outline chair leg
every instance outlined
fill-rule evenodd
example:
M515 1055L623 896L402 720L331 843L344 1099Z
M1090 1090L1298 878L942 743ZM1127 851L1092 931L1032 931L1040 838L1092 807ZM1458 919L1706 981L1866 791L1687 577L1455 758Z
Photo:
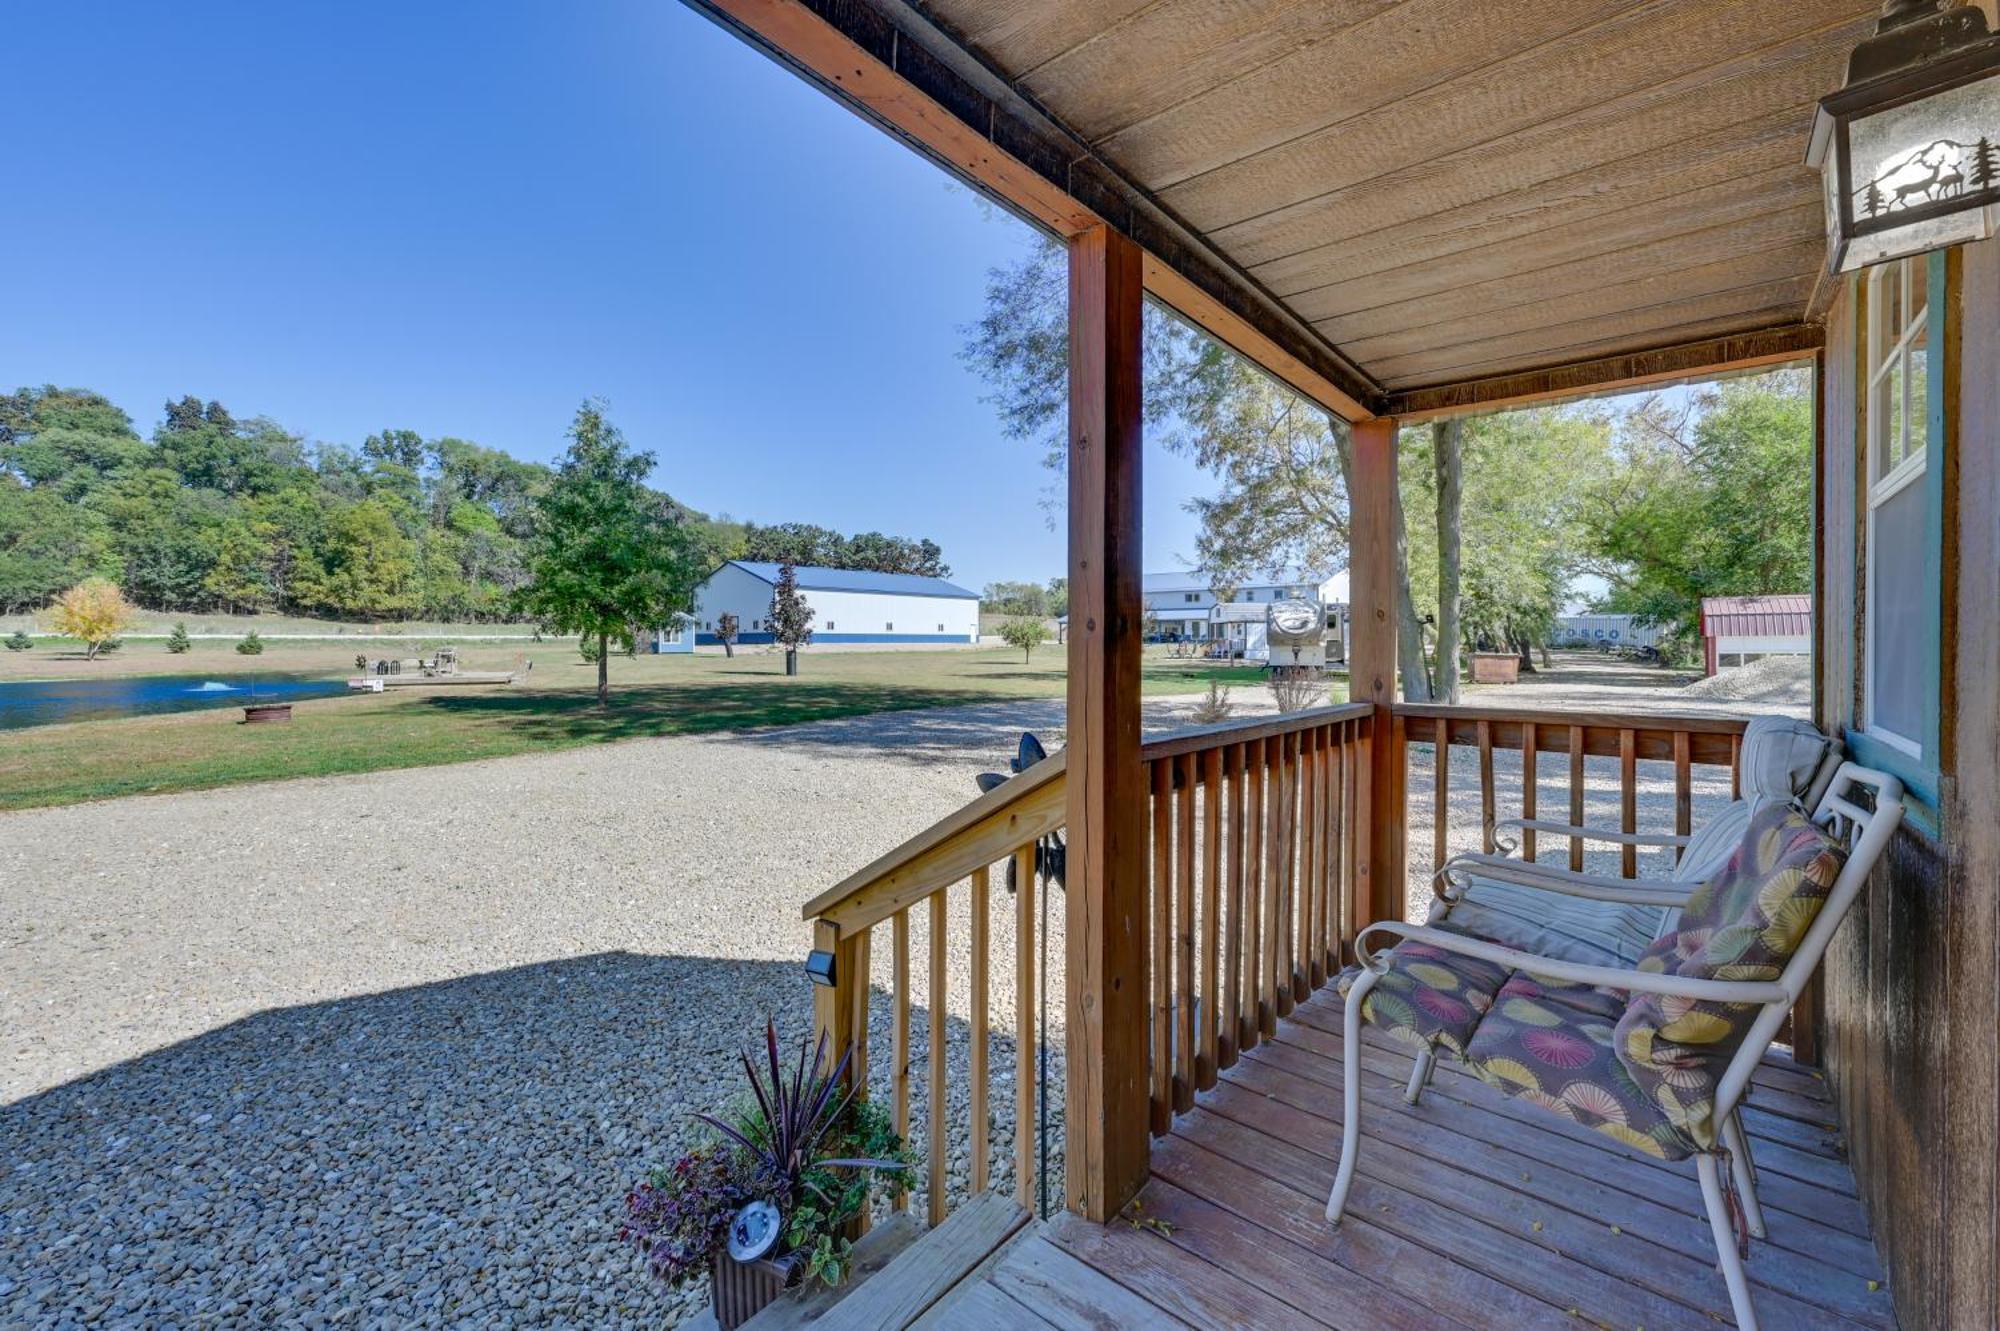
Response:
M1328 1221L1337 1226L1342 1216L1352 1182L1360 1140L1361 1016L1363 1001L1380 977L1377 972L1365 969L1347 995L1344 1014L1344 1059L1342 1149L1335 1182L1329 1196L1326 1212Z
M1418 1104L1424 1091L1428 1087L1435 1065L1435 1054L1431 1048L1426 1047L1417 1054L1415 1065L1405 1091L1405 1101L1413 1107Z
M1731 1218L1721 1181L1719 1165L1715 1154L1703 1153L1696 1157L1699 1179L1713 1237L1739 1331L1757 1331L1758 1325Z
M1755 1239L1767 1238L1767 1230L1755 1190L1756 1173L1747 1138L1740 1121L1740 1111L1732 1110L1723 1123L1725 1145L1730 1150L1732 1174L1745 1214L1749 1232Z

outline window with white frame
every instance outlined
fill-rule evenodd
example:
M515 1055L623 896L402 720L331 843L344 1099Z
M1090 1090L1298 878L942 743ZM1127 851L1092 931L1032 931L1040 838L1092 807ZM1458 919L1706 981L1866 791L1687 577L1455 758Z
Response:
M1918 759L1928 759L1923 746L1932 694L1929 607L1939 593L1931 578L1929 554L1935 544L1925 473L1929 464L1933 365L1929 335L1927 260L1921 257L1875 268L1868 277L1866 448L1867 454L1864 731Z

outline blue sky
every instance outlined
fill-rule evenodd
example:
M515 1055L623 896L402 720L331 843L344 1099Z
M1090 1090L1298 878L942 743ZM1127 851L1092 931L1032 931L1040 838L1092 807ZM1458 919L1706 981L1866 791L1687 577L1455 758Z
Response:
M692 505L740 517L937 538L962 582L1060 574L1064 550L1037 503L1051 481L1031 447L1001 438L979 382L956 361L960 328L979 313L985 270L1024 251L1031 234L895 142L670 0L394 4L365 0L337 5L32 5L9 10L8 171L13 187L0 232L10 277L0 298L0 385L53 382L105 391L150 431L166 398L192 392L317 438L353 443L387 426L459 435L527 457L552 458L579 400L601 394L630 439L659 456L655 482ZM1148 449L1147 562L1157 567L1193 550L1194 524L1180 506L1206 483L1188 462Z

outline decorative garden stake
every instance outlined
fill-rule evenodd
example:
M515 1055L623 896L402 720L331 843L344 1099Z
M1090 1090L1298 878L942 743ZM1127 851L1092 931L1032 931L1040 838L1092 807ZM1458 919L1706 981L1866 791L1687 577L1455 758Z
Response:
M1846 86L1820 101L1806 161L1823 173L1830 242L1836 271L1846 271L1987 237L1993 233L1995 208L2000 206L2000 38L1990 33L1984 13L1974 5L1944 9L1939 0L1888 0L1875 35L1857 47L1850 59Z

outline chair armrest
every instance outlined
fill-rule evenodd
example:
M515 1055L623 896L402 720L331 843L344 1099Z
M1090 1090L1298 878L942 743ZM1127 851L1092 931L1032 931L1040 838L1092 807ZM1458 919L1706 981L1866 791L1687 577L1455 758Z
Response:
M1669 907L1683 907L1695 889L1694 885L1680 885L1661 880L1632 880L1580 873L1494 855L1466 852L1448 861L1441 875L1453 889L1459 886L1450 876L1459 871L1515 885L1595 900ZM1447 900L1456 900L1461 891L1447 894Z
M1667 834L1628 832L1534 819L1512 818L1497 821L1493 826L1496 835L1503 830L1532 831L1553 835L1578 837L1582 839L1645 847L1684 847L1690 843L1691 837Z
M1388 964L1371 952L1366 943L1372 934L1389 934L1534 975L1631 993L1642 992L1729 1003L1765 1004L1793 1002L1794 996L1779 982L1717 981L1623 968L1588 965L1516 950L1446 930L1385 920L1368 926L1356 936L1355 956L1363 966L1380 973Z

